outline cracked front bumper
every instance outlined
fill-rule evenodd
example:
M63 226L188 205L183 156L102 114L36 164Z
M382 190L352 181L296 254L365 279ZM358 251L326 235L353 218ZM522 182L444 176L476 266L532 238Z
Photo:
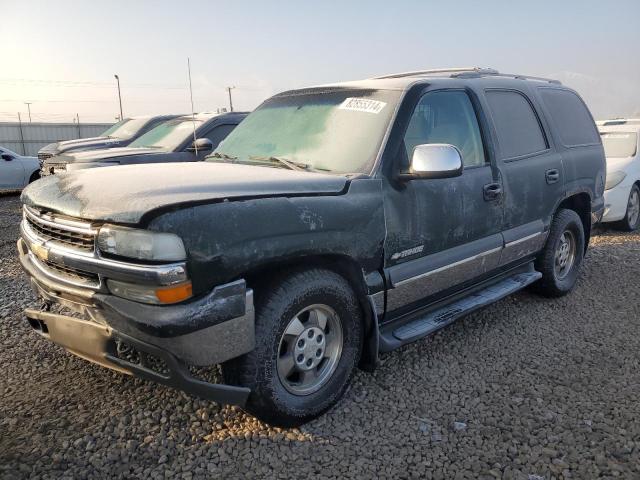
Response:
M204 296L185 303L168 306L146 305L111 295L58 283L38 269L24 241L20 239L18 243L21 265L29 276L34 289L46 307L57 305L70 314L26 309L25 315L36 332L80 357L113 369L167 385L221 403L244 404L249 393L248 389L201 381L190 374L190 366L202 367L218 364L251 351L255 347L253 293L242 280L219 286ZM119 354L122 345L136 352L137 363ZM152 367L159 364L164 365L159 370Z

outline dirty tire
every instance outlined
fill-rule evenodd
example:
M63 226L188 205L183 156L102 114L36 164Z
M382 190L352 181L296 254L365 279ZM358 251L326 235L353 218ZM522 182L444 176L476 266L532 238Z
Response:
M362 314L353 290L344 278L332 271L321 269L295 271L276 280L272 279L261 288L256 288L255 294L256 324L255 328L256 346L254 350L245 355L229 361L222 365L223 375L226 383L251 388L251 393L244 410L269 424L287 427L298 426L318 416L330 408L340 399L347 387L360 357L363 341ZM291 394L280 379L277 370L277 360L280 353L280 341L291 320L303 309L318 304L329 306L337 314L342 330L342 351L334 371L318 391L304 395Z
M585 249L585 240L584 229L581 219L574 210L562 209L556 213L551 225L550 232L543 250L535 262L535 268L542 273L542 279L533 285L533 289L541 295L549 297L559 297L565 295L571 291L575 284L579 273ZM574 256L571 267L564 277L559 279L556 268L556 256L565 231L570 233L575 241L574 250Z
M631 232L637 230L640 226L640 216L635 213L635 219L630 218L631 203L631 199L635 196L636 202L640 197L640 187L635 183L632 187L629 197L627 208L627 211L624 218L621 221L614 223L614 228L621 231Z

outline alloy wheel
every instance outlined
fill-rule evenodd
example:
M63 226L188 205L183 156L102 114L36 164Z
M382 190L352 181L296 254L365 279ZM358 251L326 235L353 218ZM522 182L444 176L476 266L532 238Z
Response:
M559 240L555 253L554 272L558 280L564 279L568 274L574 263L576 255L576 240L574 234L569 230L565 230Z
M331 307L321 304L316 304L307 307L302 310L290 320L281 338L278 352L277 367L278 376L285 389L294 395L308 395L317 391L330 379L336 369L342 353L343 345L343 332L339 316Z

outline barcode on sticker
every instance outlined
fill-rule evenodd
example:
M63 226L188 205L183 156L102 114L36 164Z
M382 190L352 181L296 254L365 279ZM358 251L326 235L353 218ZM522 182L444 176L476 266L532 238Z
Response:
M339 109L356 111L372 113L377 114L385 107L386 103L380 101L368 99L350 97L345 99L339 107Z

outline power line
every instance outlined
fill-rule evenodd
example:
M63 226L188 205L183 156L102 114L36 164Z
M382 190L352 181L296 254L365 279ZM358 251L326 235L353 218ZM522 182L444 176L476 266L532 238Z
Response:
M58 80L32 79L19 78L0 78L0 84L19 85L29 84L32 86L37 86L41 85L65 87L94 87L113 88L113 84L108 82L86 81ZM127 84L127 88L146 88L186 90L186 87L177 85L168 85L141 83L134 84Z

